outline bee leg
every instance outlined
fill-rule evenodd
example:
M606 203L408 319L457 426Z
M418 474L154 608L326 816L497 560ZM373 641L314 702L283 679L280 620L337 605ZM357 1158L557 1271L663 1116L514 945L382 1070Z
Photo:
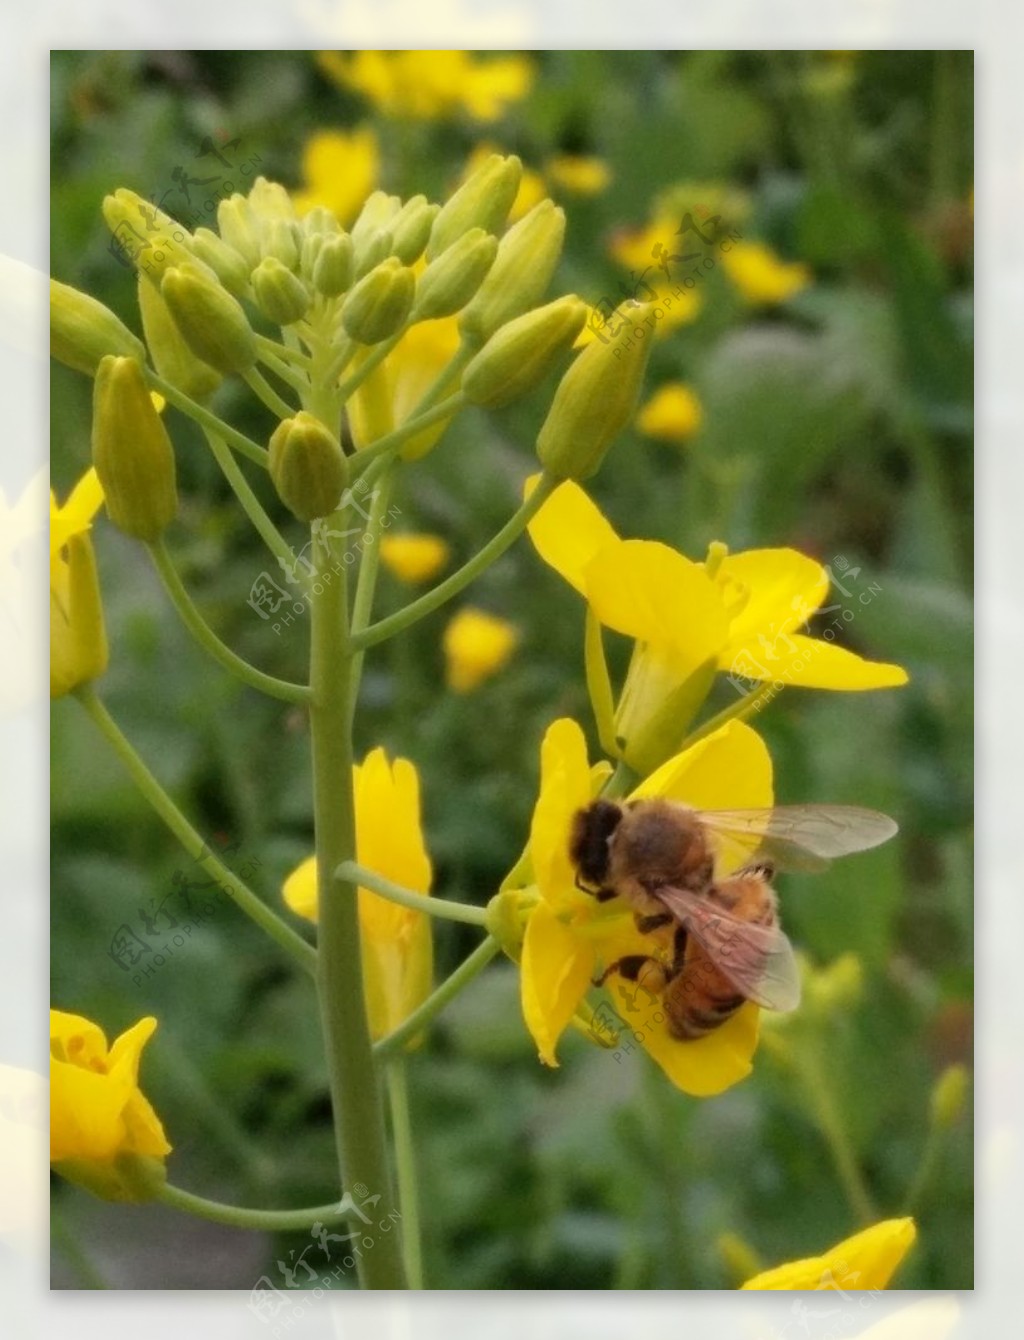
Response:
M616 973L630 981L636 982L645 964L658 961L647 956L641 955L629 955L621 958L608 965L598 978L593 979L592 984L596 987L602 986L609 976Z
M669 912L642 915L644 914L635 914L634 920L638 931L644 935L671 923L674 919Z

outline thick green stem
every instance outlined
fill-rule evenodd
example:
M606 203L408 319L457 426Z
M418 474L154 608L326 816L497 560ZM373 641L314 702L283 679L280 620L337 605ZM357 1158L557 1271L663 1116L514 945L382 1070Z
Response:
M269 454L266 450L156 374L147 368L145 373L148 383L163 395L168 402L190 417L207 431L225 442L232 448L264 468L269 469Z
M351 620L351 633L356 634L368 625L371 616L379 568L382 526L389 505L393 480L393 470L386 468L381 473L380 481L374 491L367 531L371 544L363 546ZM354 721L365 652L360 651L353 654L350 691L350 723Z
M361 651L402 632L458 594L509 549L561 481L544 473L532 493L521 505L505 525L475 556L443 582L399 611L373 624L352 639L353 649Z
M390 1059L386 1067L387 1081L395 1151L395 1157L401 1212L403 1250L409 1289L420 1290L424 1288L418 1189L412 1128L404 1057L398 1056Z
M290 1210L273 1210L235 1206L210 1200L165 1182L155 1196L163 1204L212 1222L239 1228L275 1232L291 1232L309 1229L318 1222L327 1225L352 1217L355 1205L347 1194L340 1202L320 1206Z
M302 704L309 701L311 694L307 686L282 680L258 670L229 648L208 626L189 596L161 539L149 546L149 550L168 595L186 627L196 640L215 660L248 685L268 695L288 702Z
M339 1165L347 1185L364 1184L372 1195L380 1194L382 1215L394 1208L380 1091L364 1003L357 893L354 883L335 879L336 868L356 855L351 735L349 711L352 669L344 563L311 606L311 682L313 697L310 713L313 758L315 830L319 896L318 993L327 1056ZM404 1270L398 1238L386 1235L359 1260L360 1283L366 1288L404 1288ZM330 539L320 534L315 541L315 568L325 572L334 565Z
M110 744L143 795L195 862L214 878L223 892L307 971L316 973L317 952L242 883L233 872L208 850L208 846L179 810L119 728L88 683L76 690L75 695Z
M486 909L479 907L420 894L398 885L351 860L341 863L335 872L335 878L361 886L397 904L443 919L484 927L486 921Z
M398 1028L375 1044L374 1050L376 1054L386 1056L400 1050L420 1033L483 969L500 952L501 946L496 938L489 936L463 962Z

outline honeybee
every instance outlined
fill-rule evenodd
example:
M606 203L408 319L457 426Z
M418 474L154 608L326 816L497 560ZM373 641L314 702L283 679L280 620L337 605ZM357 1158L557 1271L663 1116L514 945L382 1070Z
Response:
M604 901L620 896L631 906L638 931L652 937L653 954L626 956L607 966L595 986L616 972L662 1000L670 1033L681 1041L697 1040L722 1025L747 999L774 1011L795 1010L800 998L800 975L790 942L781 929L772 881L776 869L822 869L834 858L879 846L897 832L897 824L886 815L868 809L834 805L803 805L770 809L699 811L677 802L651 798L621 804L600 799L576 813L568 845L578 887ZM739 856L744 864L728 878L715 880L715 859Z

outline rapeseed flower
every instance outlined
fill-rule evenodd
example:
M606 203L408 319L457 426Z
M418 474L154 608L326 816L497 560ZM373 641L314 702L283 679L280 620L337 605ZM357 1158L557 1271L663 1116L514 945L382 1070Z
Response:
M450 548L444 539L437 535L422 533L406 533L383 535L380 544L380 558L385 567L400 580L410 585L419 585L429 581L446 566L450 558Z
M661 386L639 410L636 419L636 425L639 431L646 436L672 443L684 443L699 430L702 420L702 408L694 391L688 386L680 382L671 382Z
M446 662L446 677L449 688L458 693L472 692L501 669L511 657L519 640L518 630L510 622L474 607L464 607L450 621L444 631L443 646Z
M884 1289L916 1239L916 1225L911 1217L882 1221L846 1239L822 1255L784 1264L756 1275L740 1287L745 1290L825 1290L850 1291Z
M64 504L59 507L54 494L50 493L50 696L54 699L103 674L108 663L108 649L94 553L88 533L93 519L103 501L103 493L94 469L90 468L79 481Z
M465 50L416 50L376 51L365 50L352 52L319 52L319 67L335 82L364 96L385 116L433 121L464 115L475 121L492 122L502 117L508 108L526 97L533 83L534 67L528 58L516 55L498 55L485 59Z
M739 241L721 255L722 263L727 275L743 298L752 305L771 306L783 303L807 287L813 279L807 266L798 262L785 262L764 243Z

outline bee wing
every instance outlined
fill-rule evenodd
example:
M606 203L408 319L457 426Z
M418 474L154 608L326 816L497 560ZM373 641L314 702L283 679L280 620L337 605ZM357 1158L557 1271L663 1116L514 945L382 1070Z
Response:
M870 849L888 840L898 831L897 823L885 814L865 808L840 805L807 804L764 809L697 811L697 817L703 823L724 856L739 856L745 863L756 856L770 861L780 868L794 870L823 870L831 859Z
M692 892L669 886L660 886L655 895L703 948L716 967L735 987L740 994L771 1010L787 1013L798 1006L801 994L800 972L790 941L777 925L766 926L737 919Z

